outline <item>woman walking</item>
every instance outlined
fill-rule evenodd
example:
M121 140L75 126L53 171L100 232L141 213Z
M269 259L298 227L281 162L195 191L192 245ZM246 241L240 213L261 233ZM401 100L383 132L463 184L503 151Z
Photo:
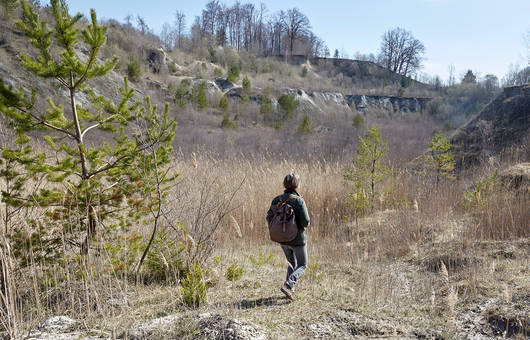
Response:
M297 191L300 181L300 177L292 172L284 178L283 184L285 189L284 194L275 197L270 206L276 206L277 203L285 202L289 204L294 211L295 220L298 231L295 238L291 241L280 243L283 251L289 264L287 270L286 279L281 289L288 299L294 300L294 294L295 286L307 267L308 262L307 249L306 245L307 241L307 237L305 229L310 225L310 219L307 207L304 200Z

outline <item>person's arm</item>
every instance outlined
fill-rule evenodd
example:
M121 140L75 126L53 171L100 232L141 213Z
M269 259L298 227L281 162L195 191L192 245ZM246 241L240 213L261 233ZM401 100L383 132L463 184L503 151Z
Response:
M298 216L296 216L296 218L299 223L302 227L307 228L310 224L310 219L307 207L303 198L299 197L299 201L300 209L298 209Z

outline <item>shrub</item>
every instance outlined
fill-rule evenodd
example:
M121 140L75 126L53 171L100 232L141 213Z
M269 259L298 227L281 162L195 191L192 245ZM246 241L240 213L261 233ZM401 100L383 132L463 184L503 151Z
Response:
M298 129L299 132L302 133L308 133L312 131L311 122L310 118L307 114L302 121Z
M140 63L138 61L134 61L130 63L129 63L127 67L127 73L130 79L135 82L139 82L141 79L142 74L141 67Z
M302 69L301 74L301 76L305 78L307 76L308 72L308 70L306 66L305 65Z
M232 66L229 71L227 80L233 83L236 83L238 80L240 75L240 71L239 67L235 66Z
M196 308L206 303L207 299L207 293L208 287L204 279L203 269L198 264L194 264L189 270L184 278L181 283L181 294L185 305Z
M363 116L362 118L361 114L357 113L353 118L353 126L357 128L361 128L364 123Z
M176 65L175 62L172 62L170 65L170 69L171 73L176 73L178 70Z
M223 117L223 119L221 123L221 127L224 128L230 128L235 129L238 127L236 123L230 120L228 113L226 113Z
M244 104L248 104L250 101L250 100L249 96L245 93L244 93L241 98L241 102Z
M251 255L249 257L250 262L256 267L259 267L266 264L272 264L272 263L274 259L274 255L273 253L269 253L266 257L263 253L260 252L257 257L257 259L255 258Z
M294 114L297 109L299 105L299 103L294 94L284 94L279 98L278 102L281 108L284 110L285 114L285 118L290 119L294 118Z
M229 104L226 95L222 97L221 98L219 102L219 109L220 109L226 112L227 111L228 111Z
M271 99L267 96L264 96L262 99L262 103L260 107L260 113L263 114L267 114L272 113L273 109L272 103Z
M226 275L225 275L228 280L232 282L235 281L239 280L243 276L244 270L236 264L232 264L227 270Z
M276 122L274 126L275 130L282 130L282 123L280 122Z

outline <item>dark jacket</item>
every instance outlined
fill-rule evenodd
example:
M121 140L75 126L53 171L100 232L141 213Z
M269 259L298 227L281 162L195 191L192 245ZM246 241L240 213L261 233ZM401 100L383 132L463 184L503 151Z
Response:
M307 241L307 237L305 229L310 225L310 219L307 207L304 200L296 191L291 189L288 189L283 192L285 193L274 198L271 204L274 205L281 199L285 201L291 195L296 196L289 200L289 203L293 208L298 229L298 233L294 240L282 244L294 246L301 246L305 245Z

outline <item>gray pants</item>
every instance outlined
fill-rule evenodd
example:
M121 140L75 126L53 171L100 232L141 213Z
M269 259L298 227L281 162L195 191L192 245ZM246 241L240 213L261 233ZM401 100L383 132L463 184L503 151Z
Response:
M281 245L283 251L284 251L286 258L290 265L288 267L287 272L286 283L292 290L296 284L297 280L301 277L307 267L308 261L307 250L306 246L295 246Z

